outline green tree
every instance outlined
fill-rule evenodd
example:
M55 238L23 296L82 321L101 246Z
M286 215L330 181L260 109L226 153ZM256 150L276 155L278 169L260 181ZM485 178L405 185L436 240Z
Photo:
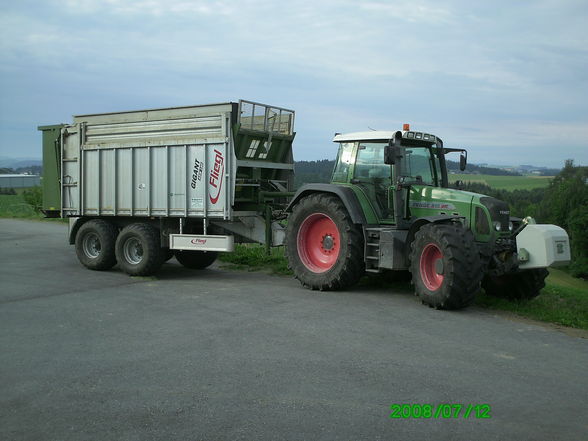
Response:
M572 263L569 268L575 277L588 277L588 167L574 166L573 160L567 160L563 169L553 180L546 192L546 196L540 207L540 217L565 229L569 233L572 249Z

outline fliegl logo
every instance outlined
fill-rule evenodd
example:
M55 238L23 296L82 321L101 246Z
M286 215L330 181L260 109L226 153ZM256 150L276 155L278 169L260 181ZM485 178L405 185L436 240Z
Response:
M209 197L212 204L216 204L220 196L223 182L224 168L224 158L222 153L216 149L214 150L215 154L214 165L210 173L209 178L210 192Z
M195 238L190 241L192 245L205 245L207 241L207 239Z

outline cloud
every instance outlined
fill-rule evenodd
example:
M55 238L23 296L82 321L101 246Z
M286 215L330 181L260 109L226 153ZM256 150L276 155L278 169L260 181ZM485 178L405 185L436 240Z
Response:
M293 1L286 4L273 1L106 0L24 1L7 3L0 17L0 79L4 93L0 109L2 118L1 152L9 150L16 140L26 140L29 151L38 151L37 134L16 135L20 127L80 113L215 102L242 97L297 109L297 158L318 159L331 152L330 138L335 131L365 130L368 126L383 129L397 128L402 122L410 122L459 143L475 146L507 145L509 137L546 150L560 141L576 148L582 157L587 138L588 92L587 6L581 1L501 2L489 4L460 1L437 2L427 1Z

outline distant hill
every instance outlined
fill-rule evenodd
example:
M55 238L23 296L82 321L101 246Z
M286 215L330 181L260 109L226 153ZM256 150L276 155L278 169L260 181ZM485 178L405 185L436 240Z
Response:
M35 158L13 158L4 156L0 156L0 168L12 168L10 169L24 168L32 166L42 166L42 160Z

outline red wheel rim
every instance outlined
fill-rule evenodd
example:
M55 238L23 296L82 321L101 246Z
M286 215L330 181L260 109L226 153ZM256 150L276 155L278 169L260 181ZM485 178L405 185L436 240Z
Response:
M421 254L420 261L420 270L421 278L426 288L431 291L434 291L440 288L444 279L444 275L437 272L438 265L442 266L442 260L438 264L438 260L442 259L443 255L439 247L435 243L430 243L425 246Z
M307 217L302 223L297 236L297 242L298 252L300 259L307 269L316 273L322 273L327 271L333 267L337 261L340 249L340 236L338 228L332 219L326 215L321 213L316 213Z

